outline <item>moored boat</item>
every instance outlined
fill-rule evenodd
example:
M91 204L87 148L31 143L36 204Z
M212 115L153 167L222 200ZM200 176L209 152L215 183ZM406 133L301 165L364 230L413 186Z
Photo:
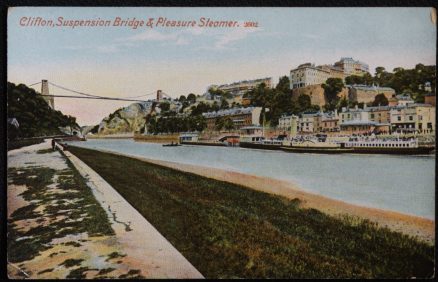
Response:
M242 127L240 137L239 146L245 148L261 149L274 150L279 150L282 145L283 147L283 140L275 138L269 139L265 139L263 132L263 128L259 126L248 126L246 127Z
M203 141L205 142L197 141L184 141L180 143L186 145L193 145L210 146L221 146L219 147L228 146L225 143L221 142L211 142Z
M285 146L280 147L282 150L287 152L302 153L315 153L332 154L347 153L352 152L352 148L346 148L341 144L329 142L321 142L317 140L310 140L296 141L292 140L288 145L285 141Z
M435 146L419 146L417 138L403 139L398 138L390 139L364 138L353 137L355 138L350 138L350 140L344 143L345 148L352 148L352 153L373 154L394 154L407 155L424 154L428 154L435 150Z
M268 139L260 138L259 140L249 141L240 141L239 146L245 148L263 149L272 150L278 150L283 146L283 142L282 140L274 139Z

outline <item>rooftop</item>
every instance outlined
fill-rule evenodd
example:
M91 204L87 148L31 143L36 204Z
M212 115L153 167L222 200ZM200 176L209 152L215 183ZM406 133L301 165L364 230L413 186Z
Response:
M396 95L396 98L399 100L410 101L413 99L409 96L411 95L403 94L398 94L400 95Z
M262 127L260 126L247 126L239 128L242 130L246 130L257 129L262 130Z
M378 125L378 123L371 121L356 120L352 120L350 121L346 121L340 124L340 126L361 125Z
M207 118L211 118L221 116L225 116L241 114L251 114L254 109L256 109L256 107L249 107L245 108L242 107L238 108L234 108L216 111L217 112L211 112L203 113L202 115Z
M218 88L222 87L238 85L244 83L260 83L267 80L272 80L272 78L270 77L265 77L267 78L262 78L250 80L244 80L236 82L233 82L228 84L224 84L217 86L219 85L212 85L209 87L218 87Z
M372 86L360 84L355 84L353 85L345 85L349 88L353 88L361 90L373 90L378 91L380 90L395 91L395 90L389 87L383 87L372 85Z

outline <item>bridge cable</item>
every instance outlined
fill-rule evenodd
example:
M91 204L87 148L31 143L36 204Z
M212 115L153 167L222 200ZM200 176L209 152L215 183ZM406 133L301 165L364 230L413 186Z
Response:
M137 96L123 97L126 98L137 98L145 96L149 96L155 94L155 92L152 92L150 93Z
M103 96L99 96L85 93L70 89L53 83L49 82L50 85L54 86L67 91L82 95L90 97L101 97Z
M42 96L51 97L70 98L86 99L109 100L123 101L142 102L146 102L148 101L140 100L129 99L119 98L115 98L105 97L95 96L91 97L87 96L81 96L63 95L57 95L49 94L51 95L43 94L39 95Z
M51 84L51 85L67 91L82 95L90 97L94 97L105 98L105 96L92 95L92 94L85 93L71 89L55 84L51 82L48 83ZM127 97L123 97L120 99L128 98L126 99L134 98L138 98L144 96L148 96L153 94L156 92L149 92L151 93L135 96ZM109 96L108 98L110 98Z
M41 81L39 82L28 85L28 87L30 87L41 83Z

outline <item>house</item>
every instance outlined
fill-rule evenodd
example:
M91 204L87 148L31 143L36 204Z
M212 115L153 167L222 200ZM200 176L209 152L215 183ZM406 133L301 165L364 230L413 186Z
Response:
M214 112L209 112L201 114L206 118L207 124L207 130L213 131L217 129L216 128L217 120L221 118L223 119L230 118L232 121L235 129L240 129L241 127L253 125L260 125L260 118L262 107L248 107L244 108L242 107L238 107L229 109L221 110Z
M403 107L402 105L395 107L391 108L390 114L391 126L393 132L404 133L430 133L435 132L435 123L436 108L429 104L411 103Z

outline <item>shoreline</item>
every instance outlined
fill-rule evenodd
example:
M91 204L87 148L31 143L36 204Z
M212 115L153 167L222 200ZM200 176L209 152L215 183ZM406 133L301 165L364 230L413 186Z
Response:
M132 158L182 171L196 174L205 177L240 185L260 191L285 197L289 199L297 198L301 200L303 208L314 208L333 216L341 216L346 214L352 216L363 218L378 223L379 227L387 227L392 230L406 234L420 239L429 243L435 244L435 221L430 219L389 210L374 208L352 204L305 191L301 189L295 184L289 181L281 180L219 169L215 169L201 166L168 161L151 159L132 155L119 153L107 150L93 149L99 151Z

